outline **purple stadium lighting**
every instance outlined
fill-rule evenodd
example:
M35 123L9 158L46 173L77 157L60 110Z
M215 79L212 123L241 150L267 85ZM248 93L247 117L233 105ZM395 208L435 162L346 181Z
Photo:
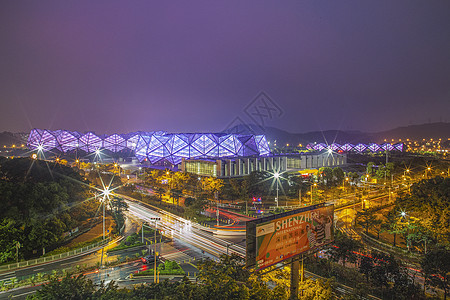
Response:
M88 132L84 134L63 130L54 131L34 129L30 132L27 145L31 149L36 149L40 144L46 151L57 150L65 153L76 150L82 150L89 154L98 152L103 149L114 153L131 150L139 161L148 161L153 164L165 161L175 164L180 163L183 158L216 158L240 156L266 155L270 154L269 146L264 135L247 135L216 133L201 133L171 134L164 132L138 132L126 134L115 134L104 136L99 136L92 132Z
M373 152L382 152L387 150L390 151L398 151L402 152L405 144L401 143L393 144L385 143L381 145L373 143L369 144L370 145L360 143L356 145L350 144L349 143L342 145L334 143L325 148L323 143L318 144L309 144L305 147L310 150L322 151L323 149L337 151L341 150L345 152L357 152L361 153L366 151Z

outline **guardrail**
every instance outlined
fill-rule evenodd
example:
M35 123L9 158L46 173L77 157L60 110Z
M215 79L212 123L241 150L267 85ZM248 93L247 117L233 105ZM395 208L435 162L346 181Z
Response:
M386 253L390 254L399 255L405 257L406 257L417 263L421 261L423 257L422 255L410 252L404 249L397 247L391 245L380 241L376 239L371 237L363 232L359 232L359 234L364 241L369 244L376 250Z
M108 242L112 240L110 236L109 238L93 244L66 252L46 257L43 257L31 260L23 261L6 265L0 265L0 272L8 271L22 268L26 267L40 264L54 261L60 259L83 253L105 244L110 243Z
M269 210L274 210L278 208L285 209L285 210L288 209L293 209L306 207L303 205L292 205L290 206L271 206L270 205Z

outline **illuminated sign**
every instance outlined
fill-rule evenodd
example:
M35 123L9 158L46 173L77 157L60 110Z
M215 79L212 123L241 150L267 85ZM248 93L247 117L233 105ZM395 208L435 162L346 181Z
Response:
M334 205L327 206L323 203L287 212L246 222L247 248L247 266L256 267L256 269L262 269L278 263L309 250L313 250L321 247L333 241L333 227Z

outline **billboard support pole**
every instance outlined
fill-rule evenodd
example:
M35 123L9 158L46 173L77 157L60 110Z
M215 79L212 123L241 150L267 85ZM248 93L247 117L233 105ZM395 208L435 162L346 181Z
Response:
M303 284L304 278L304 262L303 255L302 253L301 264L301 276L300 280Z
M298 299L299 285L299 271L300 267L299 260L295 258L291 258L291 273L290 280L291 278L290 287L290 300L296 300Z

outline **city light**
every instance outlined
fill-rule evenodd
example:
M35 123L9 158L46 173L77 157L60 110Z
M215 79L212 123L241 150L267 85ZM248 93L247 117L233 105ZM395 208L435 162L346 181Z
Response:
M112 190L108 189L111 187L109 186L105 187L102 191L102 192L101 196L106 197L108 197L108 199L111 194Z

